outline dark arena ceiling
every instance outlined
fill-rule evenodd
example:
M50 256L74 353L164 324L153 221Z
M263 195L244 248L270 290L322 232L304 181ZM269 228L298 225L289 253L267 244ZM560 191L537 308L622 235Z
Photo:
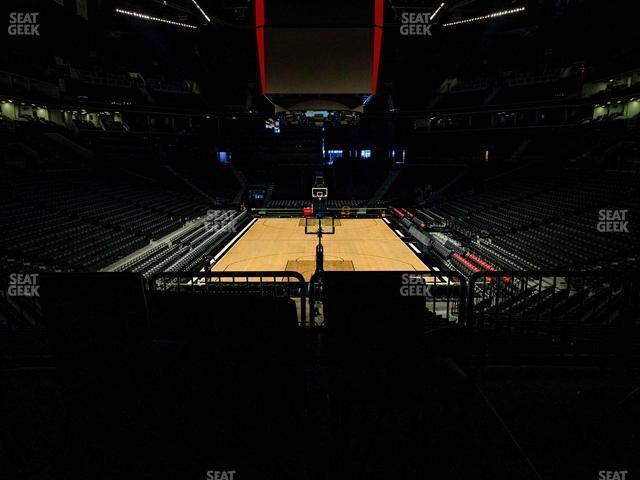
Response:
M534 69L541 65L587 65L586 75L603 76L610 70L622 71L636 58L638 41L637 16L622 14L629 2L605 2L593 0L468 0L456 1L386 0L380 2L384 13L379 71L376 96L368 101L365 114L410 114L427 109L430 95L448 78L470 79L479 75L492 75L505 70ZM15 0L2 3L7 14L17 8L41 12L41 37L28 41L18 37L7 37L7 48L3 49L2 62L9 63L30 59L58 57L73 63L132 71L142 70L194 79L213 110L234 110L251 98L252 111L269 113L274 108L262 95L255 29L257 3L247 0ZM304 9L291 7L287 2L259 0L265 9L267 23L273 21L285 29L332 28L338 26L373 27L374 0L361 2L313 2L304 2ZM409 16L438 11L427 34L404 35L401 28ZM493 13L522 9L512 14L495 17L488 21L482 19ZM344 50L350 49L350 41L345 37ZM339 48L340 40L336 40L331 48Z

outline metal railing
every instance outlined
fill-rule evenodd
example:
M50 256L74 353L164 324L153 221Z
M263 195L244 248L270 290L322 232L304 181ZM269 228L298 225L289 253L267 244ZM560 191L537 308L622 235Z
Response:
M423 297L425 301L425 320L435 323L439 322L463 326L466 316L467 294L467 279L458 272L448 271L394 271L386 273L398 275L399 295L409 297ZM323 319L318 319L319 315L315 307L317 302L323 302L323 273L316 273L310 278L309 287L310 319L309 324L313 327L324 327Z
M617 271L487 271L474 273L468 280L458 272L446 271L408 271L388 272L398 275L398 292L389 292L395 295L424 298L424 319L427 326L455 326L475 331L488 342L487 348L501 348L516 338L540 343L560 354L610 354L627 352L637 347L634 342L640 300L637 277ZM170 272L153 275L149 280L150 291L197 292L216 294L247 294L292 298L298 308L301 327L313 329L325 328L323 309L325 298L323 274L314 274L308 284L299 272L280 271L274 272Z
M202 293L206 294L247 295L255 295L290 298L299 305L300 313L300 324L305 327L307 323L307 285L301 273L290 271L256 272L252 271L240 272L164 272L153 275L149 280L149 290L154 291Z
M636 321L638 292L634 290L634 276L617 271L596 270L592 271L487 271L474 273L469 279L467 306L467 323L470 327L487 332L491 335L526 336L538 339L557 353L564 354L587 353L619 353L632 349L633 331Z

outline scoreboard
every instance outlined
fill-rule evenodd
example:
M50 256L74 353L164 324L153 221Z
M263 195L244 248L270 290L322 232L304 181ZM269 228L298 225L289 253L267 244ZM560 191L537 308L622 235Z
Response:
M295 2L283 0L256 0L256 29L262 90L264 94L304 95L345 94L370 95L376 92L382 34L383 10L383 0L324 1L310 0Z

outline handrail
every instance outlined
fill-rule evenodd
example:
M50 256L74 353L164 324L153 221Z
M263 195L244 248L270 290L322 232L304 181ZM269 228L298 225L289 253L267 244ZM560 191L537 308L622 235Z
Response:
M427 286L442 286L446 288L455 287L459 287L460 291L455 297L458 303L457 324L462 326L466 325L467 285L467 279L458 272L453 271L429 270L407 270L405 271L396 271L376 272L380 273L397 274L400 279L402 275L415 275L433 278L433 282L426 282ZM309 322L310 326L315 326L315 313L314 306L316 301L320 299L323 293L318 291L318 287L323 276L323 273L315 272L311 278L309 284L310 319ZM452 308L451 302L455 298L448 293L440 296L436 295L425 296L425 306L430 302L434 313L435 313L438 302L445 302L446 314L448 319ZM354 272L340 272L341 274L348 275Z
M629 272L606 269L598 270L565 270L554 269L550 270L484 270L473 273L468 279L468 286L467 313L473 317L474 288L480 278L503 278L507 277L516 278L525 278L529 277L533 278L546 277L590 277L603 276L612 278L616 276L622 279L630 280L633 274Z
M637 306L640 296L634 283L640 279L637 272L611 269L589 270L556 270L527 270L481 271L470 276L467 303L467 322L471 327L483 329L487 320L493 319L491 327L498 325L513 326L519 328L533 321L542 323L537 327L550 334L555 329L559 329L566 335L571 324L583 320L593 329L595 325L605 326L598 318L609 315L612 320L608 325L616 339L616 351L622 353L631 351L633 340L633 331L638 320ZM500 282L499 278L511 277L509 282ZM593 330L585 330L595 340ZM589 280L602 279L601 284ZM619 313L614 316L612 308ZM510 291L501 291L504 286ZM476 287L484 287L480 292ZM589 323L588 318L594 319Z
M212 271L208 272L163 272L157 273L151 276L148 281L150 291L157 291L157 281L163 278L165 287L167 280L176 279L178 289L182 286L191 286L193 291L200 280L204 279L203 285L207 286L212 285L222 285L230 283L234 285L238 284L247 285L254 283L261 285L263 294L265 285L271 285L275 286L284 284L290 287L295 284L296 289L299 285L301 325L306 325L306 315L307 285L305 279L299 272L291 271L223 271L219 272ZM187 283L181 284L181 279L188 279ZM221 281L215 281L209 282L208 279L218 279ZM231 279L231 282L226 282L222 279ZM291 298L291 290L287 295ZM290 282L292 278L297 282ZM257 279L257 281L250 280Z

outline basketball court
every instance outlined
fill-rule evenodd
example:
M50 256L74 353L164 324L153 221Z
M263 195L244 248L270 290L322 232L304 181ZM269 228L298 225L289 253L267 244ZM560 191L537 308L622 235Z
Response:
M305 220L298 218L260 218L214 265L211 271L295 271L301 273L308 281L315 271L316 265L316 249L318 238L305 232ZM335 219L335 234L323 236L322 241L324 248L324 270L329 271L389 271L430 270L396 234L380 219Z

